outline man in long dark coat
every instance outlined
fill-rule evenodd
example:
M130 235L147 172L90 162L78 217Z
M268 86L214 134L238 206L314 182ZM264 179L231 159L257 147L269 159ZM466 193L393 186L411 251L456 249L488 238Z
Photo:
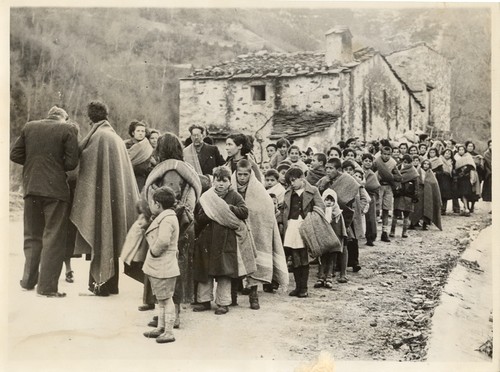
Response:
M78 164L78 127L67 122L68 114L62 109L54 106L50 110L46 119L28 122L23 128L20 136L16 141L10 153L10 158L13 162L23 165L24 211L24 245L25 263L23 277L20 283L24 289L31 290L37 285L38 294L50 297L65 297L64 293L58 293L58 281L61 271L66 249L66 232L69 218L70 204L70 192L66 176L66 172L74 169Z

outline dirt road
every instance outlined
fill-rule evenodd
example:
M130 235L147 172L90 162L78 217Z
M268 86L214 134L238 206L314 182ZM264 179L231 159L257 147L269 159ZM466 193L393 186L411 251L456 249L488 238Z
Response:
M217 316L211 312L193 313L188 304L183 308L181 329L175 332L177 342L160 346L141 336L154 312L137 312L137 306L141 303L142 289L140 284L122 275L120 281L120 295L103 298L88 296L86 286L89 264L82 259L73 260L76 282L68 285L61 277L60 290L69 293L66 299L51 299L39 297L32 291L22 291L19 286L23 263L22 242L22 222L17 216L11 219L9 253L8 350L10 362L9 371L35 364L39 369L50 365L50 370L67 370L71 364L104 363L113 371L111 359L122 362L136 360L168 360L170 366L195 370L196 363L202 362L206 368L214 363L221 369L290 371L302 362L314 360L321 351L327 351L338 361L396 361L425 360L431 318L448 275L463 251L482 228L491 223L491 216L482 205L470 218L451 215L443 217L444 232L431 227L429 231L414 230L406 240L396 236L390 244L377 241L375 247L360 246L361 271L357 273L348 272L349 284L335 284L333 290L312 288L315 280L316 266L311 267L309 299L301 299L282 294L260 293L261 311L249 309L247 296L240 296L238 307L231 308L227 315ZM401 235L401 224L396 232ZM61 361L71 359L78 362Z

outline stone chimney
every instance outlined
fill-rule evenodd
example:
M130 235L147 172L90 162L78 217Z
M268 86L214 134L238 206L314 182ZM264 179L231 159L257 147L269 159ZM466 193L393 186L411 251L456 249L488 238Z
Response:
M325 61L328 66L334 65L334 60L343 63L351 62L353 60L352 47L352 34L347 26L336 26L328 31L325 35L326 41L326 48Z

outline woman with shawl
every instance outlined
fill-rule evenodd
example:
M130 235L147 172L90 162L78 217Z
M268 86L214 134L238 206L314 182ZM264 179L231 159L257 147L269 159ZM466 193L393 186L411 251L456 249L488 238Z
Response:
M175 135L170 133L166 133L159 138L157 152L160 162L150 173L145 183L141 196L141 210L143 217L148 223L142 222L142 229L147 228L151 219L153 200L152 196L155 190L162 186L169 186L176 194L178 201L176 208L176 213L179 223L180 230L178 247L179 251L178 259L180 271L180 276L177 281L173 298L176 313L175 328L179 328L180 322L180 304L193 302L193 288L194 284L193 279L194 223L194 208L201 194L201 185L200 178L193 168L187 163L183 161L183 151L181 143ZM140 249L142 242L131 247L131 239L123 247L122 257L127 267L132 268L134 262L143 262L144 249ZM136 279L144 280L144 294L143 299L144 305L139 307L139 310L146 310L154 308L155 299L152 295L150 284L146 279L130 275ZM127 238L131 237L135 232L131 229ZM148 325L156 326L154 321Z
M471 154L475 164L476 168L476 175L474 183L471 179L473 192L469 199L469 209L471 213L474 212L474 204L478 201L481 196L481 183L484 178L484 162L483 157L475 152L475 144L471 141L466 141L465 144L466 151Z
M299 147L295 145L291 145L288 150L288 156L286 160L290 161L291 167L296 167L300 168L303 172L305 174L308 172L309 168L304 162L301 158L300 154L301 154L300 148Z
M491 202L492 200L491 188L492 186L492 140L490 139L487 144L488 144L488 148L484 154L484 179L482 193L482 198L484 201Z
M141 192L151 167L150 168L151 161L151 157L153 153L153 148L147 138L146 140L146 125L142 122L135 120L130 123L128 132L131 138L125 141L125 143L133 168L139 190Z
M411 224L416 225L421 218L423 221L422 230L428 230L427 226L432 222L442 231L441 220L441 216L440 212L441 208L441 197L437 180L432 171L430 161L427 159L421 163L420 176L420 180L422 188L419 194L419 199L415 206L414 211L410 216Z
M470 216L469 204L469 200L475 198L473 187L472 185L476 183L477 179L476 165L470 153L466 151L466 147L463 145L457 145L458 152L454 155L455 165L455 175L457 179L456 196L461 199L464 205L464 209L461 213L461 215Z
M442 201L442 205L441 214L445 216L446 212L448 199L449 200L454 198L453 189L453 178L452 178L454 163L452 149L444 149L440 157L440 159L442 164L441 168L443 169L440 172L436 172L436 177L440 186L441 197Z
M236 170L236 166L239 160L243 159L247 159L250 163L255 176L261 183L263 180L259 167L256 162L252 154L251 155L252 147L251 142L247 136L241 133L235 133L227 136L226 141L226 150L228 157L225 164L231 171L233 174Z

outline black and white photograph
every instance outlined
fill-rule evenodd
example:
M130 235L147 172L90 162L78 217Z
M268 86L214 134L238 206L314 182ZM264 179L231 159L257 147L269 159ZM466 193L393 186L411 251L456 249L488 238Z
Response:
M1 6L5 62L0 74L3 89L4 121L10 128L4 143L4 238L2 268L5 357L2 364L6 371L154 371L371 371L375 370L500 371L498 340L499 262L494 229L492 150L498 99L499 3L255 2L134 2L44 3L12 1Z

